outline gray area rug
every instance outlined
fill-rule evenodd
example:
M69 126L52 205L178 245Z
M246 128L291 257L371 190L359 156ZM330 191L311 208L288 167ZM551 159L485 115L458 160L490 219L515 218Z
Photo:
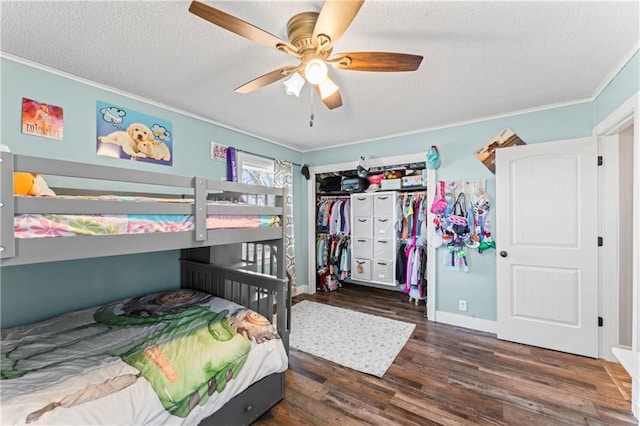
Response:
M416 325L400 321L309 301L302 301L292 307L290 346L296 349L325 359L349 368L379 377L383 376L413 332Z

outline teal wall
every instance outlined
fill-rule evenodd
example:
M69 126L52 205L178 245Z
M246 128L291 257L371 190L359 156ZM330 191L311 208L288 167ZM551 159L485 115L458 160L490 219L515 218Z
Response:
M0 143L8 145L14 153L161 172L189 176L195 175L215 179L226 176L226 162L210 160L209 149L212 141L257 154L302 164L302 153L110 91L36 68L5 58L0 58L1 99L0 110ZM62 307L66 310L83 307L145 291L179 285L179 250L171 252L130 255L126 259L116 257L37 265L3 267L0 271L0 324L4 327L53 315ZM171 121L174 135L172 167L110 158L96 155L96 103L97 99ZM64 107L64 140L60 141L21 134L21 102L24 97ZM304 236L306 224L306 202L297 202L294 209L294 217L304 219L295 224L296 242L296 259L306 270L306 248ZM300 166L294 166L294 200L306 200L306 181L300 173ZM42 296L33 290L43 286L47 289ZM302 274L301 283L306 284L306 277ZM80 283L73 277L84 277ZM68 301L58 306L58 300ZM23 301L31 299L27 307Z
M165 251L140 255L132 255L46 263L2 268L0 300L1 299L2 328L28 323L81 308L93 306L116 299L137 295L147 290L160 291L179 287L180 271L177 267L179 251Z
M640 89L639 56L637 52L626 65L595 100L564 106L492 119L406 135L305 153L305 161L314 166L342 163L351 158L355 166L360 155L373 159L426 151L433 143L439 146L442 164L437 173L438 180L459 180L487 179L488 195L495 201L495 177L476 158L473 153L504 128L510 128L528 144L590 136L598 123ZM441 266L444 250L440 249L435 260L437 285L436 310L489 320L496 321L496 251L491 250L480 255L475 250L469 253L469 272L453 272ZM457 311L459 299L467 300L468 311L464 312ZM495 232L495 211L492 209L490 218ZM500 236L493 233L499 246Z

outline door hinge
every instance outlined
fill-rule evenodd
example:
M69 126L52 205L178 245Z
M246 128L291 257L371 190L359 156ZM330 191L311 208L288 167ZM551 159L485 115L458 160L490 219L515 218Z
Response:
M598 317L598 325L599 327L603 327L603 317Z
M602 247L603 245L603 237L598 237L597 241L598 247Z
M603 164L603 156L598 156L597 160L597 164L598 166L602 166Z

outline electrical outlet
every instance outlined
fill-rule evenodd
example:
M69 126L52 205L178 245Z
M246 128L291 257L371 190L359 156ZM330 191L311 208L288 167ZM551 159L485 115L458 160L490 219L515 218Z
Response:
M459 310L462 311L467 311L467 301L465 300L459 300Z

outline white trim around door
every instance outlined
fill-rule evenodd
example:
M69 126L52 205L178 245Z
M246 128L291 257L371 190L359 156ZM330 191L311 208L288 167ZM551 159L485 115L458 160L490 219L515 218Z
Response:
M640 92L636 92L606 118L593 129L593 136L608 136L615 135L634 124L633 144L634 148L633 171L633 223L632 227L633 243L632 264L633 284L633 294L632 345L631 352L635 354L637 359L640 351L640 224L640 106ZM602 345L608 345L618 337L611 334L617 333L618 329L613 330L607 326L606 316L617 315L618 306L610 305L602 307L605 320L601 338ZM640 381L634 378L632 382L632 410L636 418L640 417ZM617 291L618 283L612 282L611 277L602 277L600 283L600 292L606 292ZM609 262L601 266L606 269L618 267L610 263L616 259L608 255ZM611 351L610 347L600 347L600 355L604 357Z

